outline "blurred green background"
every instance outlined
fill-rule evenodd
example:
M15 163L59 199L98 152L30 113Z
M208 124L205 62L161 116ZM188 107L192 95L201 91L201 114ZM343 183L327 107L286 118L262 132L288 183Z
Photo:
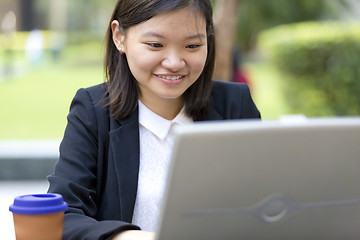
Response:
M248 79L255 102L262 114L263 119L275 119L284 114L302 114L312 116L359 115L359 72L360 28L356 27L344 33L339 33L338 23L344 24L339 29L350 29L350 25L359 21L359 0L239 0L237 37L235 49L240 53L240 60L237 64L244 76ZM103 62L104 48L103 43L108 21L115 1L103 0L79 0L75 1L41 0L0 0L0 22L1 26L0 45L0 139L57 139L62 137L66 124L66 118L72 98L78 89L104 82ZM312 25L325 24L331 26L324 30L314 27ZM318 71L309 70L300 63L306 63ZM333 22L337 22L337 26L331 27ZM300 22L306 25L301 29ZM306 42L303 36L308 36ZM40 33L34 29L40 29Z

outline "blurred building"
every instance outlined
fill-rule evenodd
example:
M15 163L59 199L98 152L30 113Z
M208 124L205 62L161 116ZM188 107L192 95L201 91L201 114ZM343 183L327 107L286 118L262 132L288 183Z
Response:
M44 18L44 14L39 13L36 7L39 0L0 0L0 23L2 22L7 13L12 12L16 15L16 31L30 31L34 29L42 29L46 28L45 24L46 22Z
M100 31L102 33L106 30L109 18L110 18L114 2L110 1L94 0L91 1L85 0L68 1L70 0L0 0L0 26L6 15L10 12L16 16L16 31L30 31L35 29L59 31L87 31L96 32Z

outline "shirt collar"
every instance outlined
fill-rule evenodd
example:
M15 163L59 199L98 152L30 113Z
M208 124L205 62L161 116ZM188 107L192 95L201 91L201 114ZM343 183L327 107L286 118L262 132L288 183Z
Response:
M139 124L141 125L150 131L162 140L166 138L169 132L170 128L173 124L182 126L183 125L188 124L193 122L193 120L185 114L184 107L182 109L178 115L172 120L168 120L160 116L153 112L148 108L139 100L138 99L139 113Z

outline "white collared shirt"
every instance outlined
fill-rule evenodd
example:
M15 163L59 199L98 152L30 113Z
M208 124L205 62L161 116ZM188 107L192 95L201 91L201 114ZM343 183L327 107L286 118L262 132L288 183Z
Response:
M172 120L168 120L156 114L149 109L139 100L139 116L140 150L140 164L137 194L133 218L133 224L140 226L142 230L146 231L155 232L157 225L159 215L159 211L163 196L173 143L173 131L174 127L191 123L194 121L186 115L183 108L179 114Z

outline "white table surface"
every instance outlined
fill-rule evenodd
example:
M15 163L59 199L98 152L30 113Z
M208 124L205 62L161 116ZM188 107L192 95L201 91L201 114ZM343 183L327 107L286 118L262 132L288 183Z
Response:
M48 183L46 180L40 181L0 181L0 227L1 239L8 240L15 240L15 233L14 229L12 213L9 211L9 207L13 202L14 197L27 194L33 194L46 193L48 187Z

